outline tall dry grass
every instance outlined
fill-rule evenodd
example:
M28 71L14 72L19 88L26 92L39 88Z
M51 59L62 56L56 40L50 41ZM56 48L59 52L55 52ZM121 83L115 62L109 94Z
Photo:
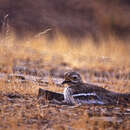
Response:
M9 38L3 39L5 38L1 38L0 49L0 55L3 60L2 59L0 63L5 62L5 64L10 64L12 60L16 58L20 58L27 59L25 58L38 59L43 59L47 62L49 62L53 61L53 63L57 63L61 60L62 62L66 62L70 64L74 67L79 67L77 68L84 67L90 67L88 68L99 67L103 66L106 68L110 66L120 67L119 68L127 66L129 69L130 62L129 58L130 52L130 44L120 40L112 36L107 40L101 39L98 43L92 40L94 39L90 38L86 38L79 42L75 42L66 38L61 34L58 34L56 38L52 40L47 40L45 36L37 38L38 37L22 41L17 41L13 35L7 37ZM106 63L105 61L111 61ZM5 59L8 58L8 60Z

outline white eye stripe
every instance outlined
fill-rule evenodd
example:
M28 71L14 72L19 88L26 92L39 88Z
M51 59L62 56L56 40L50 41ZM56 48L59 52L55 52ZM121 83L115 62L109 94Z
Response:
M78 78L80 76L76 75L71 76L74 78L74 77Z

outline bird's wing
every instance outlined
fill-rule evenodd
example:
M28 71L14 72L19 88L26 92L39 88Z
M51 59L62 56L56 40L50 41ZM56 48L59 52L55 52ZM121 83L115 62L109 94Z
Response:
M104 103L98 95L94 92L90 93L84 93L74 94L72 95L76 103L77 102L78 104L82 103L80 104L99 104L103 105Z
M93 84L86 83L85 85L84 83L84 87L87 89L85 90L91 92L92 91L93 92L107 94L113 94L111 95L116 94L117 94L117 93L106 89L100 86Z

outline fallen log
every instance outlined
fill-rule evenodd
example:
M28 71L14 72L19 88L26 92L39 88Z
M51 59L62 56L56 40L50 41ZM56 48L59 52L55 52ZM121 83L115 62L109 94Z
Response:
M40 88L39 87L38 98L43 97L47 100L51 101L52 100L56 100L62 102L64 99L64 95L62 93L58 93L47 90L46 90Z

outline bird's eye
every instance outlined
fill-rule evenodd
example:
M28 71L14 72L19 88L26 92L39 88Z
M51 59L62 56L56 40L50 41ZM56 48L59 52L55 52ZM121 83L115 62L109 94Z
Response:
M73 79L76 80L77 78L77 76L73 76Z

